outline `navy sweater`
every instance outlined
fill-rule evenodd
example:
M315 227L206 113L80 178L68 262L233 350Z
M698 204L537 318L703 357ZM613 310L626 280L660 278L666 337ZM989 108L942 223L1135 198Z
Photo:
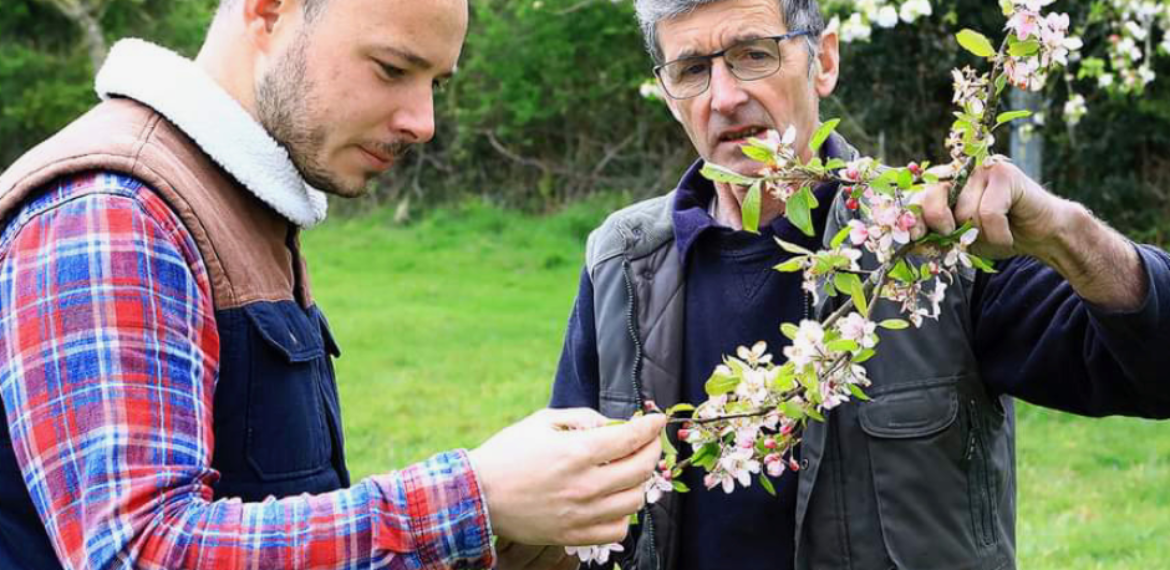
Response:
M978 277L972 304L973 341L982 377L992 394L1007 394L1041 405L1086 415L1124 414L1151 417L1170 417L1170 351L1164 350L1170 340L1170 256L1154 248L1138 247L1149 282L1149 296L1138 310L1125 314L1105 312L1081 301L1057 273L1033 259L1020 257L997 263L1000 273ZM718 226L706 211L714 195L713 185L698 174L698 163L682 178L674 204L675 244L686 267L686 322L682 395L694 405L707 399L702 385L724 354L733 354L736 347L766 340L772 353L782 361L781 348L789 343L777 330L780 322L796 322L805 317L806 305L798 274L781 274L771 269L789 255L776 247L773 236L817 248L821 239L805 237L782 217L765 227L758 236ZM679 568L684 570L743 569L788 569L793 568L796 477L789 473L774 481L779 496L769 497L758 485L726 495L719 489L705 490L699 470L692 470L683 477L692 492L681 495L682 532ZM551 407L598 407L598 361L592 286L587 272L583 271L552 393ZM818 189L821 203L815 222L820 235L834 187Z

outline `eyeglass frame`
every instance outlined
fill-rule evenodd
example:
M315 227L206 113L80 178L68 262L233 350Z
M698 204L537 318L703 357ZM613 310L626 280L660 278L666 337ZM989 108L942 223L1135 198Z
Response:
M774 36L766 36L742 40L724 49L709 54L688 56L682 57L654 66L653 71L656 77L662 85L663 92L672 99L679 100L690 99L701 95L710 89L711 79L711 69L713 69L713 62L715 58L722 57L729 51L749 42L756 42L762 40L775 40L778 51L780 43L794 38L815 35L812 30L805 29ZM712 66L708 69L706 86L692 96L678 97L672 94L666 86L666 82L662 77L661 73L666 67L685 60L705 60ZM736 74L734 67L728 66L728 71L739 81L754 81L766 78L778 72L783 66L779 63L775 70L767 74L750 79L745 79Z

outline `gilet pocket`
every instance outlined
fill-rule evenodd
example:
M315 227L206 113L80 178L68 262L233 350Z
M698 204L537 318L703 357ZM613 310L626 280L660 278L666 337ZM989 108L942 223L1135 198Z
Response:
M873 401L858 405L860 426L867 435L875 495L887 551L897 567L909 570L960 570L978 568L979 562L978 549L970 528L967 480L964 464L965 440L959 414L958 376L901 383L872 393Z
M248 462L260 479L268 481L305 476L328 467L330 463L331 443L325 416L326 410L322 396L324 367L328 365L321 332L316 318L312 318L292 301L271 303L258 303L246 306L245 311L251 324L246 455Z

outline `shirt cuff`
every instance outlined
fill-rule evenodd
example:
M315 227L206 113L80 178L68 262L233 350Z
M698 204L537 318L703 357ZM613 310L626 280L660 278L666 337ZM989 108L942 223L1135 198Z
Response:
M423 462L415 464L395 474L371 478L385 499L394 504L394 508L380 513L374 525L373 546L376 551L400 553L415 556L422 568L444 568L465 569L494 567L495 556L486 501L480 484L465 450L458 450L437 455Z

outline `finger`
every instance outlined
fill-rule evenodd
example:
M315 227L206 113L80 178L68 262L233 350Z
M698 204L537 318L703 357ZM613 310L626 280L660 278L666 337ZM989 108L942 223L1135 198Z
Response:
M923 209L923 216L926 226L938 233L946 235L954 232L956 227L954 216L948 204L951 184L939 184L931 186L924 190L921 200L921 205Z
M978 226L978 209L987 181L985 169L977 169L968 180L967 184L962 190L955 205L954 212L955 220L959 223L964 223L968 221L974 221Z
M991 177L990 182L984 192L978 208L978 217L982 240L994 250L1011 250L1014 244L1014 237L1011 231L1008 215L1012 204L1012 190L1009 182L998 177Z
M599 498L584 506L585 517L582 521L588 525L603 523L618 518L628 519L629 516L640 511L645 503L645 496L641 483L637 486L621 490Z
M594 410L587 408L572 408L570 409L550 409L539 412L541 421L545 422L555 429L564 430L583 430L601 427L608 423L609 419Z
M661 447L659 442L655 440L633 454L605 465L593 467L590 476L591 480L597 482L601 494L607 494L636 487L640 488L651 476L661 457Z
M650 444L656 443L660 432L664 429L667 419L664 414L651 414L635 418L626 424L603 427L583 434L587 439L592 458L596 464L602 464L628 456Z
M579 545L602 545L622 542L628 533L629 527L628 518L622 517L593 525L571 532L566 535L568 541L566 545L572 546Z

